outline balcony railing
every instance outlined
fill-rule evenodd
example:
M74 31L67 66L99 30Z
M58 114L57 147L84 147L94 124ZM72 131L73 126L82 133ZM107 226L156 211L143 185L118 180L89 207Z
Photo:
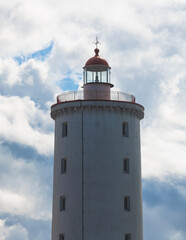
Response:
M131 94L118 91L113 91L95 90L85 90L87 91L82 90L78 90L76 91L72 91L64 92L58 95L57 98L57 103L69 101L86 100L107 100L122 101L135 103L135 96Z

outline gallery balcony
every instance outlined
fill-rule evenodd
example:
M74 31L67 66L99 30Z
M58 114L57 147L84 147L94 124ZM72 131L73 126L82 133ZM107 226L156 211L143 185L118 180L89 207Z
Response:
M70 91L64 92L58 95L57 98L57 103L67 102L69 101L88 100L105 100L118 101L135 103L135 96L131 94L123 92L118 91L114 91L96 90L79 90L75 91Z

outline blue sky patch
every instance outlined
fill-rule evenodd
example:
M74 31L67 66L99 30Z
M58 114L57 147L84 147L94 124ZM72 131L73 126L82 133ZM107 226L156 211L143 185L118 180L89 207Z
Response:
M38 154L38 152L33 148L32 147L21 144L14 142L5 142L1 144L3 145L1 146L6 147L11 150L11 154L17 159L20 158L24 158L24 160L28 162L31 161L36 161L41 163L44 162L45 164L45 166L47 162L51 164L51 159L53 159L53 157L49 156L41 155L43 154Z
M39 60L39 61L43 61L50 55L54 45L54 44L53 40L49 45L49 46L43 49L37 51L31 54L30 54L27 56L22 55L14 57L14 60L20 65L25 62L28 61L28 60L33 58Z
M70 72L68 72L66 77L60 81L60 88L64 91L70 91L77 90L79 85L75 83L75 80L74 82L73 77L71 77L72 72L68 71ZM82 74L75 73L77 74L74 75L76 75L78 79L82 79Z

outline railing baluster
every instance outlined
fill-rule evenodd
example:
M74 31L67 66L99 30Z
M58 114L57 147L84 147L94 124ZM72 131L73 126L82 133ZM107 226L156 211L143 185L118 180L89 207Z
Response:
M84 93L86 92L90 98L91 99L107 99L110 93L110 100L123 101L130 102L134 102L135 104L135 99L134 95L122 92L117 91L113 91L95 90L88 90L84 92L84 90L78 90L76 91L71 91L62 93L57 96L57 103L68 101L74 101L79 99L84 100Z

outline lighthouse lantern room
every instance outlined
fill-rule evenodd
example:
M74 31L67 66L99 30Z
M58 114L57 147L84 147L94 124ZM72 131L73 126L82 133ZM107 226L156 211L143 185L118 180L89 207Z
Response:
M110 70L111 68L106 60L104 59L99 56L99 50L97 47L94 51L96 55L88 60L83 68L84 69L83 78L84 86L83 84L84 92L84 99L101 99L110 100L110 90L113 86L114 85L110 83L111 79L111 74Z
M106 60L102 58L100 58L99 53L99 49L96 48L95 51L95 56L89 59L86 63L84 67L84 84L91 83L110 83L110 70L111 68Z

